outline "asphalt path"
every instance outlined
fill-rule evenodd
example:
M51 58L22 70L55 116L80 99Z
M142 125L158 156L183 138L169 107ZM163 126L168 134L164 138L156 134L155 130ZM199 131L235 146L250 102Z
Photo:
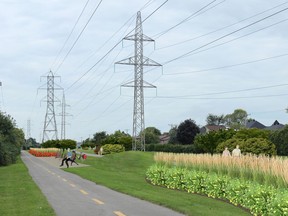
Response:
M27 167L31 176L46 197L48 201L58 216L129 216L180 216L181 214L166 208L117 192L82 178L74 174L68 173L58 167L59 158L57 162L57 166L42 159L33 156L25 151L21 151L21 158ZM76 164L72 168L81 169L81 163L78 168Z

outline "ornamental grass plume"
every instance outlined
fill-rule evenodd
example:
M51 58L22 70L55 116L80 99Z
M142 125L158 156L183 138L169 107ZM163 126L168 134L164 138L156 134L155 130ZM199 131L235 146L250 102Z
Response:
M264 183L273 184L278 187L287 186L288 184L288 159L281 157L270 157L262 155L258 156L250 154L235 158L236 157L224 157L218 154L211 155L209 154L201 154L167 153L159 152L154 155L154 158L157 163L165 163L166 165L181 166L198 170L205 170L210 172L214 172L218 173L227 174L234 177L238 177L260 181L260 183Z

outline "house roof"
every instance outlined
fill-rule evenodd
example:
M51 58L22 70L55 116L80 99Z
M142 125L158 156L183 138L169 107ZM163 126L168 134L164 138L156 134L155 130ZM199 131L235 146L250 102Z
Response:
M255 128L262 129L266 128L266 126L259 122L255 120L254 120L247 122L246 127L247 128Z
M284 125L280 123L276 120L275 120L273 124L271 126L266 128L268 130L277 130L281 129L286 125Z
M227 128L223 125L207 125L201 128L200 129L200 133L205 133L211 131L217 131L222 129L224 130Z

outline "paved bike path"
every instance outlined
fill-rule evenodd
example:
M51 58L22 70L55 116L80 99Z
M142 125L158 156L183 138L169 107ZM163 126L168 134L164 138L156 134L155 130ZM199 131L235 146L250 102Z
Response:
M84 179L74 174L66 172L55 166L29 154L28 152L22 151L21 154L21 158L28 168L30 174L35 182L39 187L58 216L116 216L180 216L181 214L161 206L156 205L112 190Z

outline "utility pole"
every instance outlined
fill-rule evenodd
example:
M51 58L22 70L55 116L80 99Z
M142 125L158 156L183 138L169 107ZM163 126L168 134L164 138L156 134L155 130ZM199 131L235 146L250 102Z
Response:
M45 88L39 88L42 89L47 89L47 94L45 102L47 102L46 112L44 126L43 132L42 143L48 140L54 139L58 139L58 135L57 128L55 113L54 107L54 103L59 101L55 96L54 91L57 90L62 90L62 88L58 86L59 87L55 87L54 79L56 78L53 74L51 70L50 71L47 76L45 76L47 79L47 87Z
M146 66L162 66L162 65L148 58L143 56L143 41L154 42L154 40L143 34L141 16L141 12L138 10L137 15L135 33L132 35L124 37L124 40L130 40L134 41L134 56L122 60L115 63L115 64L134 65L134 80L121 86L124 87L134 87L134 99L133 122L132 148L135 152L136 150L145 151L145 135L144 128L145 130L144 115L144 94L143 87L150 88L155 88L157 87L143 80L143 67Z

